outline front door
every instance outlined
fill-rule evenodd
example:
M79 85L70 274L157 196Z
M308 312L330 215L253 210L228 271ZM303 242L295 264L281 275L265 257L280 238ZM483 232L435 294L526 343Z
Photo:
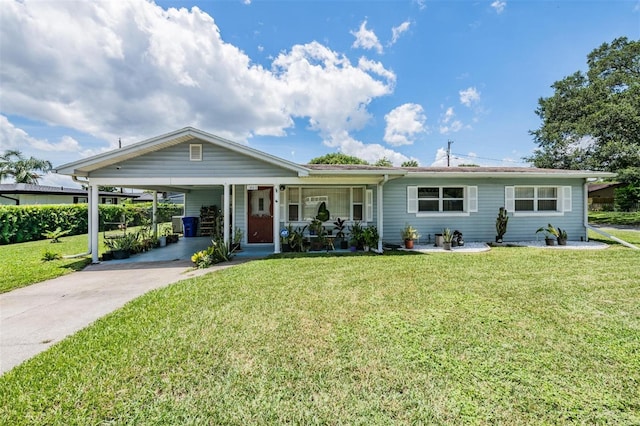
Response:
M247 239L248 243L273 243L273 187L259 187L255 190L248 190L248 204L247 208L248 216L248 232Z

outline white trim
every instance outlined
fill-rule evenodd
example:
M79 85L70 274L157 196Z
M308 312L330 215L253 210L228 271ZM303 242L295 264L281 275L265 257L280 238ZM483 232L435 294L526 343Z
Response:
M420 213L416 213L416 217L465 217L470 216L470 212L418 212Z
M514 217L559 217L564 216L564 212L552 211L542 211L540 212L511 212Z

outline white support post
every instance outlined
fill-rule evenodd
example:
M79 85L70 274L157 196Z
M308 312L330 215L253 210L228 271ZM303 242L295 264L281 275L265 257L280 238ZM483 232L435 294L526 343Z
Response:
M98 185L93 185L88 188L91 193L91 209L91 217L90 226L91 232L90 237L91 243L92 263L99 263L98 239L99 235L99 217L98 202L99 200Z
M382 254L383 248L383 198L383 183L378 183L377 188L377 226L379 235L378 246L378 252Z
M158 233L157 212L157 191L153 191L153 195L152 214L152 224L153 234L154 238L157 238Z
M229 230L230 222L229 218L230 200L230 195L229 184L225 183L223 187L223 205L224 203L223 212L223 236L225 245L230 246L230 228Z
M280 185L276 184L273 191L274 195L273 206L273 231L274 249L274 253L280 253L281 249L280 242L280 234L279 230L280 222L280 193L279 186Z
M88 214L87 221L88 228L87 235L87 252L90 253L92 252L92 237L91 239L92 231L92 216L93 204L92 199L93 201L92 191L90 185L87 188L87 206L88 204L87 213Z

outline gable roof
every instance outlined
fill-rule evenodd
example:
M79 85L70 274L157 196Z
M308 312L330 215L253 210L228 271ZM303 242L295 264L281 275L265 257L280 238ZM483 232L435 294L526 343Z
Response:
M0 194L33 194L62 195L87 196L87 190L79 188L70 188L19 183L12 184L0 184ZM114 192L104 191L99 191L99 196L108 196L122 198L135 198L140 194L134 194Z
M114 150L73 162L61 165L55 168L53 172L66 175L87 176L92 171L152 152L185 142L196 140L210 143L230 150L298 173L299 176L308 176L308 169L300 165L243 145L205 132L191 127L186 127L179 130L139 142Z
M190 141L203 141L294 172L300 177L317 176L373 176L388 175L398 177L404 176L413 177L494 177L501 176L505 177L572 178L614 177L614 173L580 170L543 169L530 167L381 167L370 165L355 165L351 164L341 165L312 164L300 165L249 147L191 127L185 128L84 159L61 165L54 169L55 173L74 176L88 176L90 172L175 145Z

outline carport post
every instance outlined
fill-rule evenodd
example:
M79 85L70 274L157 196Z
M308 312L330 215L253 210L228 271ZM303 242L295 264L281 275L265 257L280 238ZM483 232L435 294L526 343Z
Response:
M223 230L224 228L223 236L225 245L229 247L230 245L230 232L229 228L230 224L229 216L230 208L230 191L229 184L225 183L223 187L223 202L224 206L223 215Z
M92 201L93 199L92 192L90 186L87 189L87 207L88 205L87 212L88 215L87 220L88 229L87 236L88 236L87 241L87 252L90 253L92 252L92 237L91 239L92 231L92 215L93 205Z
M153 191L152 215L152 220L153 234L154 238L156 238L158 234L157 221L157 191Z
M98 243L99 229L99 222L98 200L99 200L98 185L90 185L91 198L90 196L91 203L90 207L91 213L91 224L90 228L91 230L90 237L91 243L92 263L99 263Z

